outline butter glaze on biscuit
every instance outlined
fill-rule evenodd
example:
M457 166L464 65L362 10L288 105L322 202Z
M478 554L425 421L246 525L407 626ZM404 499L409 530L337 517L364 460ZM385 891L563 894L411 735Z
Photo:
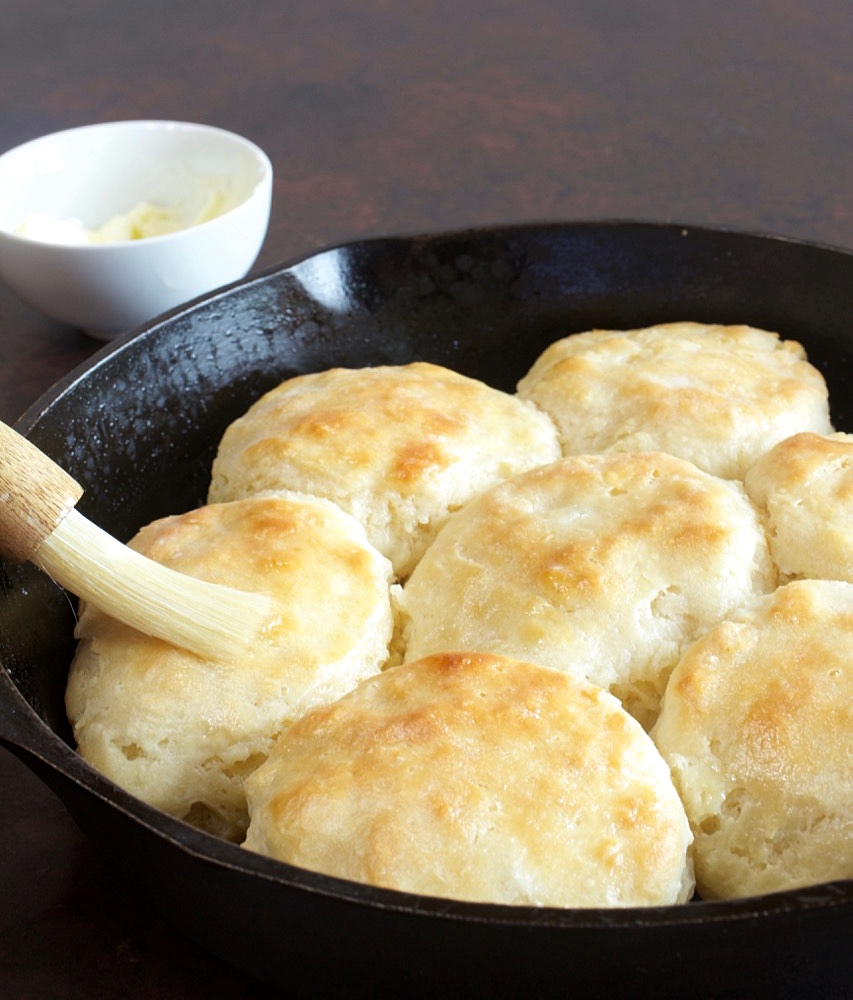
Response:
M640 726L605 691L552 670L487 654L444 653L391 669L367 681L337 703L309 713L281 737L268 760L246 782L252 818L245 847L305 868L369 884L432 896L515 905L582 907L666 905L685 902L692 895L693 879L688 853L691 837L684 812L662 758Z
M101 772L148 803L211 832L234 839L241 838L248 821L242 779L264 759L275 736L309 708L336 699L387 663L393 625L390 564L368 544L361 526L329 501L283 492L204 508L154 522L140 531L130 546L184 573L246 590L267 593L276 600L281 615L250 657L238 662L208 661L140 633L89 607L83 609L77 630L78 645L67 685L66 708L81 755Z
M468 649L493 652L563 670L593 682L614 693L645 726L653 722L668 674L687 644L743 602L773 589L776 581L762 526L741 484L708 475L685 461L663 453L572 456L522 474L482 494L449 519L404 587L401 599L405 659L414 660L436 651Z
M682 322L624 331L595 330L569 336L548 346L517 385L518 395L536 403L557 425L564 454L610 451L664 451L689 460L704 470L727 478L741 478L749 466L774 443L799 431L831 432L826 383L819 371L810 364L801 345L773 333L742 325L727 326Z

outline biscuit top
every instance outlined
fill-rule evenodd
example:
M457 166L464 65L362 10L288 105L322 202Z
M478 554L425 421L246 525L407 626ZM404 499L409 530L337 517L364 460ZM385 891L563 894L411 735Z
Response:
M573 456L528 472L481 495L449 520L406 584L401 601L405 616L406 659L416 659L437 650L460 649L486 650L550 666L593 681L617 695L646 724L653 716L668 673L685 645L743 601L773 588L776 580L761 525L740 484L710 476L689 463L664 453L613 455Z
M853 584L835 581L797 581L753 602L695 643L673 671L652 736L669 763L696 836L695 852L697 881L703 898L727 897L774 891L853 875L853 659Z
M213 466L209 498L213 501L234 499L272 488L294 489L331 499L362 522L373 544L392 561L399 576L405 578L451 509L457 508L486 487L531 466L557 458L560 451L553 422L531 404L440 366L417 362L409 365L356 369L336 369L294 377L265 395L226 430Z
M154 522L141 530L130 545L153 559L189 575L271 595L279 610L278 622L263 635L252 655L240 660L205 660L120 624L91 607L83 608L77 631L79 642L69 676L65 704L82 757L131 792L172 814L232 837L246 821L241 777L264 757L275 734L309 708L340 696L386 664L393 625L390 594L391 566L365 539L362 527L333 504L314 498L282 493L210 506Z
M692 894L692 878L686 854L690 837L683 811L663 761L642 729L603 691L550 670L490 655L445 653L384 672L335 704L310 713L281 738L267 763L250 777L247 788L252 818L245 846L300 866L367 883L433 896L524 905L619 906L682 902Z
M596 330L563 338L548 346L518 384L518 394L537 403L557 423L564 454L606 451L665 451L687 459L708 472L728 478L741 478L749 465L772 444L800 430L830 433L828 395L823 376L810 364L800 343L781 340L776 334L745 326L708 325L684 322L626 331Z
M779 443L758 460L747 472L744 482L747 492L766 517L771 553L782 574L788 578L817 578L853 581L853 434L839 433L824 436L811 433L797 434Z

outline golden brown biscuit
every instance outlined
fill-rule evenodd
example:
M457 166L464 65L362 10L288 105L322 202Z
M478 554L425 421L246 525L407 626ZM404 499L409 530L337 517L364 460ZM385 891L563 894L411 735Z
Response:
M268 488L294 489L332 499L363 524L372 543L391 560L400 578L406 577L450 510L456 509L486 487L529 467L559 458L560 451L553 422L532 405L448 369L424 363L359 369L337 369L295 377L266 394L226 430L213 466L209 500L234 500Z
M853 875L853 584L837 581L798 581L783 587L722 622L690 648L672 674L653 737L670 766L694 832L697 887L704 898L726 898L768 893Z
M333 504L314 498L282 493L204 508L154 522L140 532L130 545L160 562L194 576L275 597L281 616L250 658L239 662L207 661L126 627L90 607L82 611L77 632L79 640L67 687L66 706L81 755L103 773L146 802L213 832L240 838L247 821L242 779L265 757L275 735L309 708L336 698L385 665L391 633L390 564L367 543L362 527Z
M690 460L705 471L728 478L741 478L748 467L772 444L803 429L827 434L831 431L826 386L822 375L808 362L800 343L780 340L776 334L745 326L708 325L684 322L626 331L596 330L564 338L547 347L518 385L519 395L536 403L558 426L564 454L609 451L665 451Z
M468 649L498 653L560 669L595 682L618 696L629 711L647 725L653 720L669 672L688 643L745 600L774 588L776 579L761 525L740 484L708 475L687 462L665 454L615 454L575 456L529 471L486 492L451 517L410 577L401 596L406 660L417 659L435 651Z
M853 434L839 433L825 436L808 433L797 434L779 443L756 462L746 474L744 482L748 494L766 517L771 555L785 578L839 579L853 582Z
M310 712L280 739L267 762L246 783L252 816L246 847L302 867L353 880L431 896L511 904L578 907L659 905L685 902L692 894L688 824L665 764L645 732L611 697L596 687L551 670L490 655L445 653L390 670L369 680L335 704Z

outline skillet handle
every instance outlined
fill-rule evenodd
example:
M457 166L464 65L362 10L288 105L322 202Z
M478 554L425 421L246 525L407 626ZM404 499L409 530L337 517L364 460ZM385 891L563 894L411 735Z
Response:
M71 773L75 751L61 742L25 700L10 677L4 664L0 663L0 746L18 760L48 788L64 802L68 790L74 782Z
M13 752L20 749L36 753L40 742L44 740L43 724L23 697L10 677L4 665L0 662L0 743Z
M68 669L75 648L74 631L77 614L75 602L45 574L31 564L13 565L0 558L0 740L39 753L51 739L51 735L65 727L64 694Z

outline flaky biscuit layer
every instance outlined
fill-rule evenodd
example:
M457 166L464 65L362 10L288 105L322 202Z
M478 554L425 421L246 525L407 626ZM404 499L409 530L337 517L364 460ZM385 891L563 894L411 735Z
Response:
M209 500L233 500L266 489L289 488L331 499L362 523L372 543L391 560L399 577L406 578L448 514L487 487L535 465L553 460L561 454L553 422L531 404L440 366L418 362L407 365L356 369L340 368L294 377L267 393L225 431L213 466Z

